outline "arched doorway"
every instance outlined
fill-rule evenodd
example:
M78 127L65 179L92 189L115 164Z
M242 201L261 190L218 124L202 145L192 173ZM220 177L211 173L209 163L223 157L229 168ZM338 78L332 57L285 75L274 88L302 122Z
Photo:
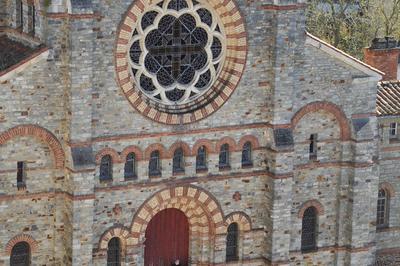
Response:
M177 259L179 259L181 265L188 265L189 239L189 224L186 215L180 210L173 208L169 208L163 210L158 213L150 220L145 233L145 266L169 266Z

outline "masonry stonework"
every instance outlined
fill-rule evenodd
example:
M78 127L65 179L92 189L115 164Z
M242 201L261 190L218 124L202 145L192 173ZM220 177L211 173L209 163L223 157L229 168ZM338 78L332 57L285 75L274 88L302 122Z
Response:
M398 184L395 163L398 158L396 144L392 145L385 134L389 120L378 121L375 112L377 83L383 73L348 56L305 32L304 1L216 1L207 1L226 24L237 36L230 36L235 47L219 85L224 92L197 112L178 116L158 114L149 109L124 85L132 82L126 75L128 66L119 61L120 38L129 27L148 5L159 1L54 1L47 7L40 1L34 1L37 17L34 36L16 29L14 1L3 4L13 12L0 13L0 24L8 27L0 36L19 38L29 44L37 41L49 49L46 58L37 58L36 63L9 72L7 78L0 83L0 247L0 265L10 265L11 248L18 242L27 242L30 247L32 265L106 265L108 243L114 236L120 240L122 265L145 265L146 229L152 218L164 209L174 208L184 212L189 224L189 258L192 265L373 265L376 255L400 248L397 237L398 220ZM383 182L390 183L393 191L389 228L376 231L377 193ZM302 221L306 209L312 207L317 210L316 249L310 252L302 250ZM226 262L227 229L232 222L238 224L237 261ZM136 178L125 178L125 165L127 157L132 151L136 156ZM160 175L153 176L148 172L152 150L160 153ZM184 172L173 172L173 159L176 148L182 148L184 156ZM102 159L110 155L113 178L100 179ZM196 169L196 155L201 145L207 150L206 169ZM26 162L24 186L21 190L17 183L17 163L21 161ZM229 145L229 166L220 167L220 149L225 144ZM251 143L251 164L242 164L243 148L247 142ZM310 156L310 135L317 136L315 156Z

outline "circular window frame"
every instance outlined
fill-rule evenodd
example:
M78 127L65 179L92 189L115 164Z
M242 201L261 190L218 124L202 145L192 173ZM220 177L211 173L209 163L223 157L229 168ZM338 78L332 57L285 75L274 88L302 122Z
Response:
M124 16L118 29L115 47L115 61L116 79L125 96L133 107L140 113L146 117L158 122L171 125L192 123L205 118L219 109L228 99L237 87L243 73L245 66L247 54L247 37L245 29L244 20L237 6L233 0L226 0L198 1L208 9L219 21L222 25L224 34L226 38L225 43L224 60L215 81L207 91L195 99L185 104L164 106L151 101L137 86L131 72L129 60L129 52L131 41L131 37L142 15L146 12L155 4L162 1L155 2L144 0L137 0L133 2Z

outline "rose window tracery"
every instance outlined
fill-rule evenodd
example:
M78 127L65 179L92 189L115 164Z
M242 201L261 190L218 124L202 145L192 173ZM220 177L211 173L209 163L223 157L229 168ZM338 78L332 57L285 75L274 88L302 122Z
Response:
M129 56L132 75L139 88L150 100L163 105L182 105L190 102L206 92L217 78L224 58L223 45L224 36L218 21L207 8L196 1L176 0L160 2L142 15L133 33L130 43Z

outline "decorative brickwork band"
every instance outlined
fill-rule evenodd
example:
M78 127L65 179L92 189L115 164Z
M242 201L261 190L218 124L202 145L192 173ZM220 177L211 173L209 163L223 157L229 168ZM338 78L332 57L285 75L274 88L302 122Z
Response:
M393 185L388 182L382 182L381 184L380 182L379 189L384 189L388 194L390 198L394 197L395 195L395 191Z
M197 140L192 149L192 156L196 156L198 152L198 150L201 146L205 146L207 153L214 153L214 147L213 143L209 140L205 139L200 139L198 140Z
M252 226L251 225L251 221L248 215L242 212L233 212L226 216L225 221L225 226L227 227L230 225L228 224L234 223L234 222L238 224L240 231L246 232L251 230Z
M155 143L153 144L152 144L145 149L145 160L149 160L152 152L158 150L160 154L160 158L162 159L166 158L167 154L167 152L165 148L162 144Z
M336 105L332 103L324 101L319 101L317 102L313 102L306 105L296 112L292 119L292 127L294 128L301 119L304 116L309 113L320 111L322 110L327 112L333 114L339 123L340 127L341 135L341 140L350 140L351 136L351 132L348 120L346 116L342 110Z
M315 208L317 211L318 215L323 215L324 213L324 208L322 204L317 200L313 200L315 199L311 200L310 200L302 204L298 213L298 218L303 218L305 210L310 207L315 207Z
M108 230L101 236L98 249L101 250L106 250L108 246L108 243L112 238L117 237L119 238L122 246L122 251L124 252L126 251L126 247L129 246L133 245L134 241L134 240L129 231L127 228L121 226L118 226L111 228Z
M122 161L125 161L128 154L133 152L135 155L136 156L135 159L139 161L143 159L143 153L141 149L139 147L135 146L132 145L125 148L124 149L121 153L121 157L120 155Z
M32 253L36 251L38 247L38 244L36 240L31 236L27 234L20 234L14 237L6 244L5 249L6 254L11 255L12 248L18 243L21 242L25 242L29 244L30 248L30 249Z
M238 151L242 150L243 149L243 145L247 142L250 142L254 150L259 148L259 143L257 137L256 137L252 135L245 135L247 136L243 136L240 140L237 147Z
M189 145L187 143L180 141L179 142L175 142L169 149L167 156L170 158L172 158L174 153L176 149L181 148L182 148L183 152L185 156L190 156L191 152Z
M155 194L144 203L137 212L134 217L131 226L131 233L134 238L134 244L138 244L144 237L147 225L154 216L159 212L168 208L175 208L182 211L187 216L190 226L190 235L193 237L200 236L209 237L214 234L222 234L225 232L224 217L223 213L218 203L214 197L204 190L200 188L192 186L182 186L164 189Z
M226 35L224 51L225 60L221 62L222 66L212 85L205 94L177 107L170 107L167 105L160 108L160 103L156 103L148 100L136 83L131 70L126 66L130 65L128 56L129 54L131 36L139 23L144 12L156 4L161 1L137 0L129 7L120 24L115 42L115 66L117 81L125 96L130 103L138 112L151 119L158 122L172 125L192 123L202 119L210 115L220 108L228 99L232 95L238 84L244 71L247 54L247 35L245 29L244 19L240 12L238 7L233 0L214 0L201 2L221 21L222 31Z
M219 152L222 145L227 144L229 145L229 151L234 152L232 151L236 151L236 144L235 140L229 137L225 137L221 139L216 143L216 146L215 151L218 152Z
M16 137L25 136L32 136L47 144L52 152L54 157L55 163L55 168L60 168L64 167L65 158L65 154L61 145L57 138L49 131L46 129L36 125L21 125L12 128L1 134L0 135L0 145L1 145L12 139Z

